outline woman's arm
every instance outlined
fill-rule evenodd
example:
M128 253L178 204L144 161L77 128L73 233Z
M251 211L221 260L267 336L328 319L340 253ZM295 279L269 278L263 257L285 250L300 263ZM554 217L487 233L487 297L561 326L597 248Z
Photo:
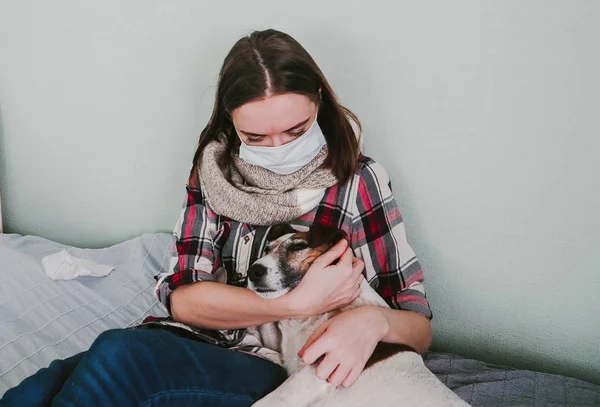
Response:
M431 324L429 319L422 315L416 312L403 310L390 309L374 306L365 306L373 309L371 311L383 314L385 322L382 321L384 334L381 340L382 342L395 343L407 345L413 348L420 353L426 352L430 347L432 339Z
M175 320L195 326L210 329L232 329L243 328L291 318L304 318L338 308L352 302L361 292L356 283L364 264L354 258L346 240L342 240L328 251L315 260L298 286L287 294L275 299L264 299L247 289L209 281L204 281L193 284L181 286L173 291L170 296L171 313ZM340 259L336 265L329 265L336 259Z
M408 242L399 208L393 196L389 176L383 167L374 161L365 164L361 172L361 183L358 188L357 211L359 215L354 225L353 246L360 257L368 256L371 261L365 261L368 280L375 278L379 281L377 290L392 309L372 307L370 312L382 313L387 323L383 322L385 333L380 341L407 345L422 353L427 351L431 343L431 312L423 287L424 274L414 252ZM379 224L377 228L368 225Z
M217 221L217 216L207 205L195 171L194 175L190 177L186 186L186 194L174 232L175 241L173 247L169 270L158 276L158 281L155 288L155 293L158 299L165 307L167 312L171 313L171 294L177 289L193 285L198 282L217 281L212 270L218 268L219 259L215 252L213 240L218 228Z
M432 314L426 296L424 285L424 274L415 253L408 242L400 210L392 193L390 179L385 169L376 162L370 160L363 163L361 168L354 217L352 239L352 247L356 256L364 260L366 280L378 282L375 289L391 308L416 312L430 319Z
M245 328L294 317L297 312L291 307L287 298L281 297L277 299L263 299L248 289L219 283L206 281L177 288L171 295L171 314L176 321L208 329L230 329Z

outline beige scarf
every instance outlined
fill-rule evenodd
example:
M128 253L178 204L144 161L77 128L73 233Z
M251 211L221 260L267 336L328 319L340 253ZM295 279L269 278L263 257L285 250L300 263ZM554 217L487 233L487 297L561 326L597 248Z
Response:
M228 153L225 136L221 135L218 140L208 144L203 153L199 170L201 184L209 205L216 213L240 222L261 226L265 226L290 222L311 210L320 202L326 189L336 184L338 180L330 170L320 168L327 156L327 146L323 147L316 157L303 167L289 175L279 175L259 166L251 165L240 159L237 153L232 153L232 165L228 168L221 168L218 164L222 155Z

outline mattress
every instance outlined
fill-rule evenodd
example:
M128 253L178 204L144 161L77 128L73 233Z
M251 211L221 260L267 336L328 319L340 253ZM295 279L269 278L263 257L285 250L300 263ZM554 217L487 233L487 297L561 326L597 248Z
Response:
M146 234L105 249L82 249L66 246L38 237L0 234L0 395L55 359L67 357L87 349L99 334L108 329L133 326L149 315L164 316L166 311L153 295L154 276L168 267L173 238L171 234ZM492 365L444 353L429 352L424 357L426 364L444 383L466 401L475 406L600 406L600 387L577 379ZM115 267L107 277L80 277L69 281L51 280L44 272L40 259L47 255L66 249L71 255Z

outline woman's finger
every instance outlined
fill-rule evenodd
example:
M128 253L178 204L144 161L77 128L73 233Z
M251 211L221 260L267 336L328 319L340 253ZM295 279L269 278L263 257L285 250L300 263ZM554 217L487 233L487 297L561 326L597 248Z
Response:
M309 338L305 344L298 353L299 358L303 358L305 350L310 347L313 343L323 335L327 329L328 325L328 321L327 321L321 325Z
M345 380L350 372L351 368L344 367L342 364L339 364L333 373L329 376L328 381L333 385L337 387L341 385Z
M363 266L364 268L364 264L363 260L360 259L356 257L353 257L352 262L352 266L354 267L359 265L359 264Z
M302 358L305 364L311 365L316 362L319 358L327 353L331 350L331 345L327 335L322 335L313 342L313 343L304 350Z
M353 258L354 258L352 250L350 247L347 247L343 254L341 256L338 263L337 262L336 266L341 267L345 269L349 269L353 267Z
M353 262L352 269L352 274L358 281L359 276L362 276L362 273L364 269L364 262L359 259L355 259L358 261Z
M357 277L357 282L359 286L360 286L360 285L365 278L363 273L360 273Z
M331 248L326 252L319 256L313 263L314 264L320 265L323 267L330 265L330 264L341 257L345 252L348 246L348 240L343 239L337 243Z
M316 373L318 377L324 380L328 379L334 371L338 366L338 361L331 354L327 354L323 359L318 365L316 369Z
M358 378L362 370L358 368L354 367L350 371L345 379L342 383L342 386L346 387L350 387Z

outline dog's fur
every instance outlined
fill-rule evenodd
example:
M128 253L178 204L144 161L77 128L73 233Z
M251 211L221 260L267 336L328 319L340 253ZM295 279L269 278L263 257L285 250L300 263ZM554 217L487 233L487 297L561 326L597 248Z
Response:
M335 407L372 406L376 407L393 406L467 406L467 404L445 386L426 368L420 355L408 346L380 343L357 381L350 388L337 388L316 376L314 366L306 366L297 354L312 334L327 320L337 314L365 304L373 304L384 307L389 307L364 279L361 285L362 293L358 299L339 310L301 320L286 320L273 324L267 324L257 328L265 346L281 352L283 364L290 376L280 387L253 405L260 407L288 407L319 406ZM272 228L267 238L270 242L267 248L265 256L256 261L248 270L249 288L264 298L276 298L288 292L297 286L313 261L345 236L344 232L315 224L306 232L297 232L288 225L278 225Z

